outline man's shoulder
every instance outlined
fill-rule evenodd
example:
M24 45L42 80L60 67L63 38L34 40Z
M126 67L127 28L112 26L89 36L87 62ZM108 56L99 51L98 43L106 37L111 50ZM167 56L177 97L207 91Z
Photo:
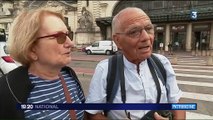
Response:
M97 66L104 67L108 66L108 63L109 59L103 59L105 60L101 60L97 65Z
M152 53L153 55L157 57L160 61L167 60L169 59L165 56L161 54L156 53Z
M170 63L169 59L165 56L160 54L155 53L151 53L158 58L161 62L163 65Z

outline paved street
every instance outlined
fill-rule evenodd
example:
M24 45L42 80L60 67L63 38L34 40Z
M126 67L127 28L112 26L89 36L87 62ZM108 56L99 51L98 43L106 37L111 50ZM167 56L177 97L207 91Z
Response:
M195 111L187 111L187 119L213 119L213 66L206 66L206 57L197 57L193 56L192 57L190 53L178 53L176 54L177 58L177 64L174 64L173 66L177 76L177 81L179 86L183 92L183 101L187 103L197 103L197 110ZM70 66L74 68L74 69L77 73L83 85L85 94L87 95L90 81L96 65L100 60L104 59L109 57L110 56L102 55L86 55L85 53L79 52L74 52L73 55L73 60ZM170 60L171 61L175 60L172 56L166 55Z

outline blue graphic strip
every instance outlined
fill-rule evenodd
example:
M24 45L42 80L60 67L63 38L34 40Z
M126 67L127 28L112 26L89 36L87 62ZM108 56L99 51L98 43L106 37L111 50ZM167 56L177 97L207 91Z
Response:
M184 104L171 104L172 106L172 108L170 109L175 110L197 110L197 104L193 103L186 103Z
M48 104L50 103L44 104L46 103L38 104L30 104L26 103L28 104L17 104L17 109L28 110L65 110L75 109L76 110L197 110L197 104L195 103L183 103L177 104L179 103L171 104L145 104L131 103L121 104L117 103L109 104L88 104L90 103L84 104Z

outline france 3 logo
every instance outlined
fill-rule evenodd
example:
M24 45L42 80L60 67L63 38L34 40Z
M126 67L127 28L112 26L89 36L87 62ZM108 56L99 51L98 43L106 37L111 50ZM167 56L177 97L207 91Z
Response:
M191 10L190 16L192 20L197 20L198 16L198 12L195 10Z

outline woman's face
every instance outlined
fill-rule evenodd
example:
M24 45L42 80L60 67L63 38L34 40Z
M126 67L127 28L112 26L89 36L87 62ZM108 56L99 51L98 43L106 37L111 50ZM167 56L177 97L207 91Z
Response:
M37 56L37 60L34 61L38 63L41 65L56 67L62 67L70 63L71 61L71 49L74 45L70 38L67 36L66 35L68 32L67 28L63 21L58 17L50 14L45 14L42 19L41 21L42 21L41 27L38 33L37 38L38 38L35 45L32 50L33 53Z

